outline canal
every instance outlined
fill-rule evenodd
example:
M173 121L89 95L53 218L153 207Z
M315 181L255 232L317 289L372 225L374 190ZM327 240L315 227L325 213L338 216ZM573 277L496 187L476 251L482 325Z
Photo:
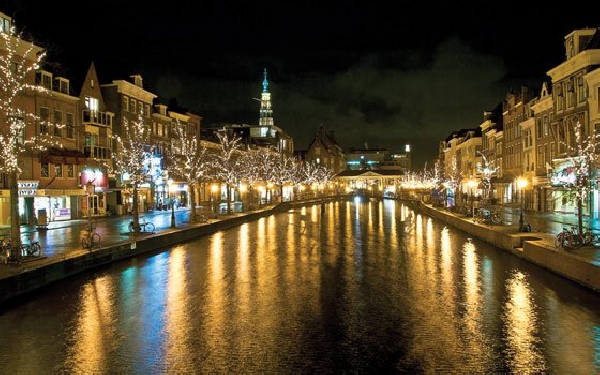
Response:
M1 373L239 373L456 372L514 373L535 372L591 374L600 371L600 298L599 294L418 213L399 202L388 200L381 202L337 202L296 209L251 222L151 254L124 261L64 280L10 305L0 311L0 358Z

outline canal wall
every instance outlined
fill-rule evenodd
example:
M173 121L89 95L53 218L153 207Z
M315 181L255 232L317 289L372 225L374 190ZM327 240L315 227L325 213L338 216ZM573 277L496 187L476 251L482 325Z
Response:
M442 221L453 227L458 229L496 247L509 252L521 258L536 264L552 272L567 278L595 291L600 293L600 265L596 261L583 257L578 256L577 252L570 252L554 246L554 236L543 233L530 233L518 232L512 227L507 227L503 230L496 230L485 225L481 225L454 215L446 211L437 209L418 201L412 201L408 204L415 210Z

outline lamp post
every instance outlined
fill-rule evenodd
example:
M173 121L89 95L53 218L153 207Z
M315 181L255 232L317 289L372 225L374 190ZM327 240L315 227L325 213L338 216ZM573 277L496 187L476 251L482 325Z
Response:
M521 199L520 206L519 227L519 231L522 231L523 229L524 222L523 217L523 190L527 185L527 180L524 178L520 177L517 181L517 185L519 189L520 201Z
M168 181L168 187L171 206L171 228L175 228L176 226L174 210L174 202L173 195L174 197L173 190L173 181L174 180L170 179Z

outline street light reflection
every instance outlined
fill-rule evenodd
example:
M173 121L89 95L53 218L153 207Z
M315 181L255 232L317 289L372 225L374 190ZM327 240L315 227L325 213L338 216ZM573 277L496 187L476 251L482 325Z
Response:
M98 371L107 360L102 353L110 352L109 348L117 341L118 329L115 324L116 319L114 310L110 303L113 287L107 279L99 279L94 282L86 285L81 292L81 304L77 315L78 320L75 332L71 332L69 341L75 344L67 347L73 362L69 366L75 373L92 373Z
M542 372L548 368L543 359L544 355L534 348L540 348L537 336L537 329L538 323L535 314L536 309L530 288L525 275L517 271L508 281L507 290L507 300L505 306L505 335L507 339L507 351L511 354L507 357L512 359L512 363L508 363L508 371L512 372L518 369L528 368L532 372L537 373Z

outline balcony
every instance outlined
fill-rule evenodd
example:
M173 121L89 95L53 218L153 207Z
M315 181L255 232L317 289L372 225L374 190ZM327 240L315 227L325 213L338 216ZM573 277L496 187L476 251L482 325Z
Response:
M92 146L85 146L84 149L84 155L89 158L98 159L110 159L111 157L110 149L108 147Z
M106 127L111 127L112 125L113 114L108 112L102 112L96 111L84 110L82 114L82 121L84 125L92 125Z

